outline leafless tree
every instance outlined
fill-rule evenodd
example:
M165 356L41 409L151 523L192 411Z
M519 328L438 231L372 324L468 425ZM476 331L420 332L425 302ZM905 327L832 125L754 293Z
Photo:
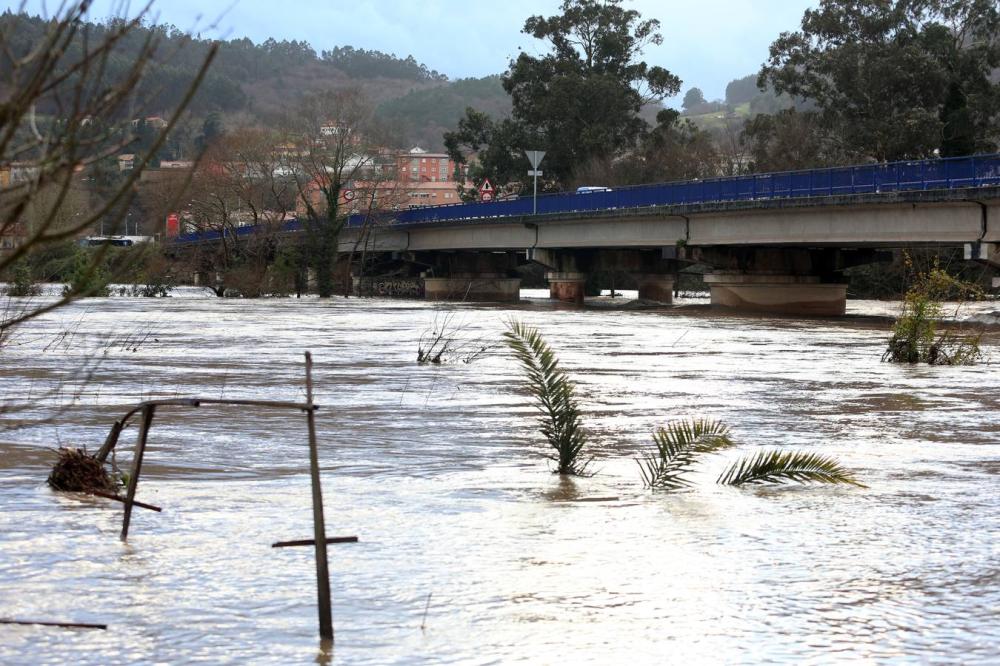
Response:
M252 128L243 128L227 134L210 147L201 160L189 189L188 221L199 232L214 232L217 236L212 243L203 245L196 254L201 263L200 269L215 276L211 286L220 297L228 287L234 287L245 296L257 296L266 292L268 279L267 268L274 255L284 222L294 210L297 188L284 162L284 149L278 133Z
M205 75L217 50L211 48L185 92L146 152L136 156L132 171L114 186L103 191L81 210L71 204L82 179L91 178L115 160L115 156L128 150L134 139L129 123L132 118L145 117L146 105L137 93L138 85L155 59L163 59L157 32L140 30L150 15L149 4L133 16L111 21L97 36L88 21L91 0L73 0L60 4L42 39L25 52L15 50L13 37L0 29L0 164L9 176L0 191L0 237L18 238L17 245L0 255L1 272L40 246L76 238L102 220L120 225L129 208L140 176L179 121ZM81 294L69 293L62 298L43 303L0 320L0 332L64 305ZM112 61L137 34L142 36L137 55L130 45L128 68L112 77ZM101 257L97 252L93 270Z
M748 173L750 161L749 151L743 139L743 129L745 125L745 120L735 116L727 116L724 120L722 127L715 133L715 138L718 148L721 176L736 176Z
M321 297L332 296L335 290L334 270L338 259L340 235L351 214L356 213L362 216L361 224L366 231L374 225L377 211L390 209L396 205L397 195L393 186L395 161L387 158L384 148L387 142L386 136L374 120L372 104L358 89L349 88L305 97L295 118L288 122L290 140L295 147L288 155L288 171L294 176L303 224L302 257L315 272L317 289ZM350 284L350 266L348 262L346 286ZM353 260L355 252L350 252L349 262ZM358 238L367 237L363 231Z

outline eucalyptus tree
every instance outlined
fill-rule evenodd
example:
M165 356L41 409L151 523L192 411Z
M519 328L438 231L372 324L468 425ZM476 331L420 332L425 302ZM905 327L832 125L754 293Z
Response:
M758 86L772 85L776 91L813 102L823 123L840 150L856 159L865 157L882 160L928 157L937 150L946 155L993 149L997 138L1000 91L992 74L1000 65L1000 12L994 0L821 0L817 8L805 11L799 31L782 33L770 48L770 54L759 75Z
M453 159L463 163L478 146L482 173L498 179L500 184L525 178L528 162L520 155L526 148L547 150L544 168L552 184L566 183L576 167L596 159L610 159L631 149L648 125L640 116L641 107L677 94L682 81L663 67L650 65L641 59L645 46L662 44L659 20L643 18L637 10L623 8L623 0L564 0L557 15L528 17L521 32L548 43L548 52L537 56L522 51L502 77L502 84L512 101L512 118L497 123L469 108L457 131L445 134L445 143Z

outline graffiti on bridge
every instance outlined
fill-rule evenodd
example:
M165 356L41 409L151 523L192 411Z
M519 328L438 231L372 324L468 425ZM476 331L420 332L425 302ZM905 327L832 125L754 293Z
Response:
M358 294L364 296L407 298L422 298L424 294L423 280L419 278L409 278L388 277L384 278L367 278L355 279L355 289Z

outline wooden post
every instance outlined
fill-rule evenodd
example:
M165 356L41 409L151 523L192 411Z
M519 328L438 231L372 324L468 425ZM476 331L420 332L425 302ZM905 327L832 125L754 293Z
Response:
M125 508L122 529L120 539L126 542L128 533L135 494L149 431L155 412L155 405L148 405L143 407L142 414L142 421L125 500Z
M104 443L98 452L95 457L99 462L103 463L116 445L124 425L124 421L115 421Z
M315 425L315 408L313 404L313 396L311 372L312 368L312 360L310 352L305 352L306 371L307 413L314 526L315 553L316 557L319 624L321 638L333 640L334 636L332 619L330 589L325 526Z

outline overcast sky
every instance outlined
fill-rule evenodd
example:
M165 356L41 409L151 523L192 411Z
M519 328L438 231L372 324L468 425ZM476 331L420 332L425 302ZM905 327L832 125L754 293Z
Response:
M258 43L266 38L307 40L318 51L344 45L384 51L403 57L409 55L452 78L475 77L502 72L519 47L534 53L545 51L543 44L519 33L525 18L533 14L555 15L560 0L511 0L484 3L435 0L223 0L155 0L154 11L161 21L200 33L204 37L249 37ZM767 55L768 46L781 31L797 29L805 8L816 5L816 0L637 0L625 3L640 11L644 17L661 20L664 45L646 50L647 63L664 66L682 78L685 90L693 85L701 88L709 99L722 98L728 81L757 71ZM95 0L93 17L104 18L120 4L114 0ZM33 13L57 6L58 1L29 0L28 7ZM18 0L1 0L6 7L17 8Z

